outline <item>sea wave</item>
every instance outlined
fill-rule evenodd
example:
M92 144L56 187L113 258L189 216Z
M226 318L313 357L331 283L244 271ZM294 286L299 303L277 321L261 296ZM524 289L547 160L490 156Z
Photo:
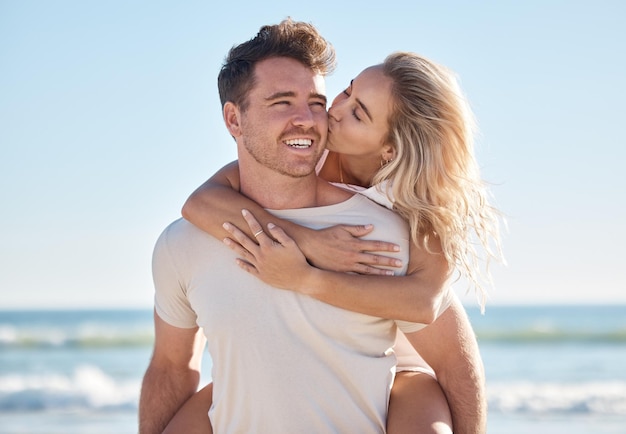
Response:
M626 330L623 329L619 330L595 331L585 330L567 330L543 328L526 328L528 329L510 330L485 330L477 329L476 334L479 342L514 343L574 343L591 344L595 343L616 344L621 345L626 343Z
M84 365L76 368L72 375L51 374L29 375L10 374L0 377L0 412L62 410L88 409L93 410L121 410L136 411L140 387L140 379L122 380L116 380L97 367L88 365Z
M73 330L51 328L45 329L29 329L19 328L8 325L0 325L0 349L11 349L30 348L37 349L50 347L85 348L136 347L148 347L152 345L154 337L152 329L147 328L140 328L133 330L106 328L80 328ZM626 330L611 330L601 331L579 330L569 330L538 328L530 328L515 330L495 330L478 328L476 334L479 342L492 343L562 343L626 345Z
M577 414L626 416L626 382L620 381L605 381L607 382L559 383L546 383L523 382L490 384L487 389L490 411L502 413L519 413L540 415L551 414Z
M78 366L71 375L49 374L45 375L25 374L15 374L0 376L0 412L25 411L30 412L78 410L95 411L137 411L141 378L118 380L92 365ZM510 414L538 415L561 414L603 415L626 416L626 381L604 381L602 382L558 383L540 382L504 382L487 384L487 393L490 412Z
M51 347L85 348L130 347L150 346L153 342L153 332L149 329L126 330L109 328L79 328L75 330L58 329L53 327L45 329L28 329L20 328L9 325L0 325L0 349L7 349L30 348L37 349Z

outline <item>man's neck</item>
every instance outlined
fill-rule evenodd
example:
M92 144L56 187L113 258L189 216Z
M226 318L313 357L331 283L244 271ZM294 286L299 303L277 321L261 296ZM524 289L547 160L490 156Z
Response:
M263 176L253 176L247 177L245 172L240 175L241 184L240 188L241 192L265 208L272 209L283 209L302 208L315 206L316 200L317 181L314 177L298 178L292 178L288 176L274 173Z
M265 208L270 209L298 209L332 205L346 200L353 195L330 184L315 174L300 178L294 178L274 172L262 176L249 174L245 170L240 172L241 192Z

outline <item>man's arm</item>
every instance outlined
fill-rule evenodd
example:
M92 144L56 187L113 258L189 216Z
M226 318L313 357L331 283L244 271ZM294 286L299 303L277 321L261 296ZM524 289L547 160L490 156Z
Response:
M450 406L455 434L482 434L486 432L487 414L484 369L475 335L465 311L459 300L455 296L452 304L437 320L427 327L417 332L406 334L409 340L428 364L433 368Z
M139 405L139 434L161 434L176 412L197 389L200 377L200 367L205 340L199 328L184 329L171 326L161 319L155 312L155 339L153 355L143 380Z

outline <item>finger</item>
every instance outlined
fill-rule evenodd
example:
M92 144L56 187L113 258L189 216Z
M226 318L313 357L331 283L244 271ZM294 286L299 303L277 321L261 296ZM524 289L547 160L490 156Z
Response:
M254 253L256 251L253 249L258 248L258 246L255 241L251 240L247 235L234 225L233 225L228 222L223 223L223 227L226 231L230 233L233 239L250 252Z
M356 264L355 268L353 271L360 274L367 275L393 276L396 274L391 270L380 268L378 268L363 264Z
M241 268L249 273L254 275L258 275L259 274L257 269L251 264L241 259L237 258L236 261L237 265Z
M396 252L400 250L399 246L393 243L377 240L359 240L360 244L358 248L362 251L385 251ZM374 229L373 225L370 224L366 225L342 225L342 228L355 237L359 238L368 234Z
M378 252L376 251L385 252L396 252L400 251L400 247L396 244L388 242L377 240L366 240L360 239L354 241L358 242L358 250L365 252Z
M242 246L235 240L228 238L223 239L224 244L228 246L232 250L239 256L247 262L253 262L256 258L249 251Z
M264 235L263 229L260 224L253 215L252 213L245 209L242 209L242 214L255 238L258 240Z
M279 227L272 223L268 223L268 229L272 237L279 243L284 246L296 242L292 238L287 235L282 228Z
M353 236L356 237L361 237L370 233L374 228L374 226L370 224L366 224L368 225L342 225L341 227Z
M380 267L395 267L397 268L402 267L403 263L400 259L392 257L382 255L367 253L360 253L356 262L371 266Z

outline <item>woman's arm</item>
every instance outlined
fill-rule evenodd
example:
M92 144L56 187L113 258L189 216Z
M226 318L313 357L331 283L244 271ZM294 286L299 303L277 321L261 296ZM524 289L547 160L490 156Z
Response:
M372 232L373 226L358 226L340 225L317 231L277 218L256 203L239 192L239 176L238 163L234 161L220 170L194 192L187 200L182 210L183 217L201 229L220 240L229 235L222 227L223 222L228 221L245 231L249 237L253 236L241 214L242 209L250 209L265 228L270 221L280 225L290 237L296 241L309 261L317 267L337 271L350 271L365 274L384 274L385 270L377 267L389 266L398 267L396 259L372 253L371 252L396 251L397 245L382 241L364 240L359 238Z
M178 434L182 433L189 434L212 434L213 432L208 413L212 404L212 393L213 383L209 383L208 385L201 389L185 402L166 427L162 434Z
M349 310L375 316L428 324L434 321L443 298L443 291L449 277L449 266L443 255L429 252L416 246L411 246L409 268L407 276L368 276L336 272L323 270L309 265L295 242L283 230L272 224L268 226L269 233L277 242L264 233L257 236L258 245L237 228L227 223L223 226L231 235L232 239L227 238L223 241L242 257L238 262L242 268L269 284L278 288L291 290L311 296L326 303ZM244 210L243 214L251 231L255 233L261 229L260 224L251 213ZM433 249L437 246L429 246Z

